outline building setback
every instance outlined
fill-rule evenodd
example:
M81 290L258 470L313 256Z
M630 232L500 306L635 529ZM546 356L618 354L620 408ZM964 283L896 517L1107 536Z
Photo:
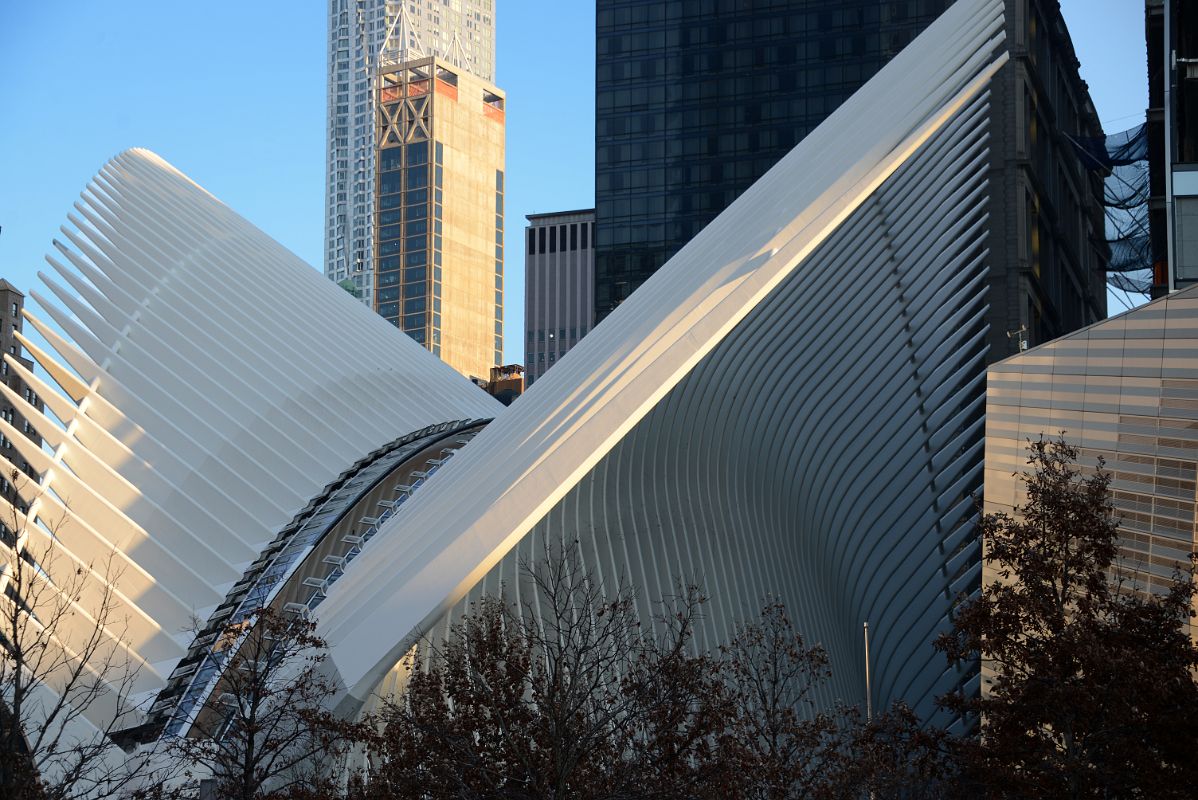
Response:
M950 5L948 0L909 0L887 3L859 0L722 0L692 4L650 0L598 0L596 91L596 322L605 316ZM1017 351L1021 340L1036 344L1105 317L1105 272L1100 179L1084 171L1067 137L1100 135L1101 131L1057 4L1046 0L1006 0L1006 25L1012 60L995 79L991 113L988 359L995 360Z
M525 379L528 386L540 377L593 327L594 247L594 209L528 215L529 224L526 229L525 279Z
M502 361L504 230L504 95L500 90L439 59L427 58L384 68L379 77L377 165L374 309L462 374L483 378Z
M457 0L451 5L434 0L329 0L328 32L327 138L324 271L327 277L338 282L349 281L360 299L368 305L373 305L373 288L374 136L373 99L374 79L382 60L400 61L429 56L441 57L489 82L495 78L495 35L492 0Z

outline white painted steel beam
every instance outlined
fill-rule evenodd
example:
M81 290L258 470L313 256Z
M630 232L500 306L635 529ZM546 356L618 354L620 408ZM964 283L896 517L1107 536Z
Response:
M51 296L31 292L51 321L27 311L25 316L50 347L48 351L18 333L18 339L50 378L45 382L10 356L5 361L45 402L46 414L5 386L0 391L44 438L46 451L1 419L0 430L42 477L40 484L19 487L32 519L28 543L47 545L52 534L66 564L86 571L97 586L110 581L118 603L103 645L104 652L124 652L141 667L136 685L143 698L155 694L189 644L192 619L205 618L264 547L317 490L364 454L410 431L453 419L491 417L502 406L150 152L133 149L114 158L85 190L48 261L60 280L40 275ZM99 705L86 713L97 728L106 724ZM78 625L91 624L80 601Z
M846 696L853 696L860 622L873 613L890 626L879 631L881 691L923 702L934 689L912 674L915 643L924 648L948 611L942 560L934 555L960 531L959 491L977 473L970 458L953 460L953 447L974 453L981 428L957 423L977 406L981 367L987 82L1005 62L1001 0L960 0L621 305L389 522L370 558L354 564L320 609L320 632L332 645L333 662L355 696L363 700L421 632L437 625L483 584L497 590L500 573L512 581L520 547L538 535L578 539L594 549L592 566L610 576L625 569L643 594L661 596L695 568L708 577L710 593L728 603L710 633L721 633L768 591L802 602L801 620L834 646ZM742 331L776 316L776 329L746 340ZM747 473L773 489L766 496L744 485ZM943 462L958 465L943 476L932 469Z

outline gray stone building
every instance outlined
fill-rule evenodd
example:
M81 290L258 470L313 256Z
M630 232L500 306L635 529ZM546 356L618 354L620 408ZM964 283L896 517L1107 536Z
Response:
M576 344L593 326L594 248L594 209L529 215L526 231L525 278L525 380L529 386Z

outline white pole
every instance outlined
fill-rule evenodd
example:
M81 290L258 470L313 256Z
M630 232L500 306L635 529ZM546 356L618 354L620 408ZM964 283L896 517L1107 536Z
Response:
M872 721L872 698L870 682L870 662L869 631L868 622L863 622L864 646L865 668L866 700L866 704L867 722Z

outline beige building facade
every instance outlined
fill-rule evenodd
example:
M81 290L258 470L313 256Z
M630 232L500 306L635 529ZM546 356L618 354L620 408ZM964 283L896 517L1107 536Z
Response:
M379 74L377 171L375 179L374 310L454 368L467 376L486 377L491 367L502 362L505 132L504 94L494 86L438 58L429 57L387 67Z
M447 60L485 81L495 81L495 27L494 0L328 0L328 14L325 239L324 272L329 279L353 289L353 294L369 306L374 307L373 247L376 128L375 79L380 66L434 56Z
M1198 546L1198 292L1196 286L1155 301L990 366L987 378L985 468L985 510L1008 512L1026 502L1022 482L1015 476L1027 470L1027 440L1061 435L1078 449L1082 471L1092 471L1101 456L1112 476L1111 499L1120 519L1120 571L1138 590L1166 591L1176 570ZM988 583L996 577L988 569L983 579Z

